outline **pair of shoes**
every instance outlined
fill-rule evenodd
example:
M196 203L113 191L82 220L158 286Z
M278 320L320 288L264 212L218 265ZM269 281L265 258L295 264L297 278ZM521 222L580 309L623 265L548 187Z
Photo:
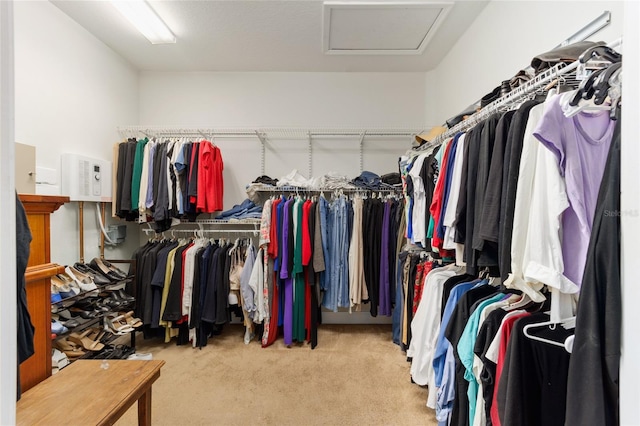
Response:
M103 299L99 298L86 298L76 302L73 307L78 308L85 311L94 311L97 313L108 312L112 311L111 307L107 304L105 304Z
M65 269L65 273L74 280L81 290L87 292L97 290L97 287L92 277L80 271L73 267L67 266Z
M85 323L91 318L85 319L79 316L73 316L67 308L63 310L59 310L56 314L52 314L52 316L67 328L74 328Z
M132 311L128 311L130 312L120 312L119 315L123 317L124 321L130 326L136 328L137 328L143 325L143 323L141 319L134 317L134 312Z
M61 302L62 298L56 285L52 282L51 283L51 304L55 304Z
M124 335L129 333L135 330L133 326L127 323L124 315L112 314L107 314L104 318L104 330L117 335Z
M81 357L87 353L82 349L82 347L73 342L69 340L69 337L65 337L54 341L53 346L57 349L61 351L72 361Z
M93 351L99 351L104 348L104 344L99 341L104 336L104 331L90 328L80 334L76 333L72 333L68 336L68 340L80 346L86 350Z
M131 302L135 301L135 297L132 296L128 294L123 290L125 289L118 289L120 290L115 290L111 292L113 293L117 293L118 297L122 300L129 302Z
M69 329L72 329L82 324L81 323L81 322L76 319L69 319L71 320L61 321L60 322L60 323Z
M52 319L51 324L51 332L57 335L64 334L68 332L68 328L58 321L54 319Z
M67 281L63 279L60 275L55 275L50 278L53 289L54 285L60 296L62 300L72 297L76 296L79 292L76 293L71 287Z
M114 346L110 345L101 352L94 357L97 359L126 359L134 353L134 349L129 346L120 344Z
M123 280L127 278L127 274L122 271L105 260L98 258L93 258L90 263L91 268L96 270L112 281L119 281Z
M69 359L65 353L57 349L52 349L52 372L54 374L65 367L69 364Z
M98 317L99 313L95 311L88 311L78 307L74 306L73 306L69 308L69 310L72 314L76 314L76 316L80 316L83 319L88 320L93 319Z
M77 262L73 267L78 271L82 273L91 277L96 285L103 285L111 283L111 281L95 270L86 264Z
M111 299L114 302L113 305L121 306L125 306L130 304L135 301L135 298L125 293L121 288L120 290L114 290L105 292L108 294L107 299ZM113 304L107 303L111 306Z
M53 313L52 311L51 316L51 322L55 321L59 323L68 328L74 328L80 325L80 321L72 318L67 319L58 313ZM65 310L59 312L64 312L70 316L72 315L69 311ZM55 333L53 330L53 324L51 327L51 331Z

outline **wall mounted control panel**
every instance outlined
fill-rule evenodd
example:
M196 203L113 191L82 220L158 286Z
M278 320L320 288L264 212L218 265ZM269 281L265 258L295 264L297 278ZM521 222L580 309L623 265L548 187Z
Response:
M68 154L66 153L61 155L61 191L63 195L68 195L71 201L83 201L110 202L112 189L111 180L111 162L109 161L92 158L76 154Z

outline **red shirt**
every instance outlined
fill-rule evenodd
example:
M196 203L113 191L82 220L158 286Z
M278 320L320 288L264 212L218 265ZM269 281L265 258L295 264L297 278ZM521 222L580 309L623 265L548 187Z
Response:
M267 251L268 255L274 260L278 255L278 250L277 215L277 207L282 200L279 198L274 200L272 204L271 216L270 237L270 242Z
M430 207L430 213L434 220L434 229L432 239L432 246L442 250L443 242L437 235L436 231L440 220L441 220L440 216L442 205L444 201L445 183L446 179L445 179L448 157L452 145L450 142L447 146L442 159L438 180L434 191L432 203Z
M311 244L311 238L309 230L309 217L311 204L311 200L306 200L303 205L302 230L302 264L305 266L309 265L311 258L312 253Z
M501 425L498 413L498 406L497 402L498 390L508 344L511 332L516 321L521 318L530 315L530 313L526 312L525 313L517 314L510 317L505 320L503 325L497 362L495 383L493 393L491 411L490 413L493 425L497 426Z
M208 141L204 140L200 142L200 147L198 155L198 184L197 191L196 210L199 212L211 213L223 210L223 198L224 188L222 172L223 170L223 163L220 149Z

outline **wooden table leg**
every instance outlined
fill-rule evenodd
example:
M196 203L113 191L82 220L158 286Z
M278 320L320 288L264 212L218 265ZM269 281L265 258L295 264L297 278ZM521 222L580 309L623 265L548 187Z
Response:
M151 402L152 392L150 386L147 391L142 394L138 401L138 426L151 426Z

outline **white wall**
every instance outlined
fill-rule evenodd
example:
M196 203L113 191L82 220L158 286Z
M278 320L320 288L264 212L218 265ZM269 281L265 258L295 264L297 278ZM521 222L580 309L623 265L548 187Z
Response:
M60 170L60 153L72 152L95 158L111 160L112 154L111 147L118 139L116 128L119 124L138 121L138 72L109 48L47 1L15 2L16 120L16 141L36 147L36 165ZM53 214L51 220L51 261L63 264L72 264L79 259L78 215L76 203L70 203ZM85 261L99 255L99 235L93 205L88 205L85 214ZM105 256L110 259L129 258L133 248L138 245L137 233L133 227L128 232L136 237L129 239L127 247L106 251Z
M142 72L140 78L140 124L216 127L323 127L340 128L353 127L372 128L424 126L426 81L423 73L172 73ZM256 138L242 139L215 139L221 149L225 165L224 173L225 189L224 206L228 208L246 198L245 186L260 175L260 144ZM359 174L359 138L325 138L313 140L312 175L319 176L333 170L351 178ZM286 174L296 167L302 175L308 176L307 139L292 140L270 140L267 147L265 171L268 176L278 177ZM397 171L397 158L410 147L411 138L366 138L364 143L363 168L379 174ZM352 313L323 314L323 322L354 323L390 322L388 317L373 319L368 312Z
M13 4L9 2L0 3L0 171L0 206L0 222L3 230L0 242L0 280L5 284L3 297L0 303L0 341L5 342L5 346L13 349L0 353L0 381L3 385L0 391L0 424L12 425L16 422L15 408L17 373L17 351L13 350L16 341L17 329L17 308L16 299L18 295L16 281L16 262L17 264L14 163L14 87Z
M510 78L523 68L529 65L533 56L550 50L582 28L607 10L611 11L611 23L589 40L609 42L621 37L623 29L623 1L498 1L494 0L488 4L435 70L427 73L428 78L435 81L433 93L427 99L429 111L434 111L435 116L427 116L427 122L443 123L447 119L456 115L499 85L502 81Z
M425 109L425 73L176 73L142 72L140 76L140 123L144 125L170 125L189 127L321 127L342 128L419 127L424 125ZM246 199L245 186L260 175L260 144L257 138L228 140L215 139L222 151L225 164L225 208ZM312 175L317 176L333 171L352 177L359 175L359 138L313 140ZM270 140L267 147L265 173L278 178L296 168L304 175L308 175L307 139L292 140ZM364 144L363 168L381 174L397 170L397 158L410 147L411 139L406 138L366 138Z
M622 349L620 377L620 424L624 426L636 425L640 423L640 367L637 362L640 357L640 344L638 344L638 324L640 324L640 314L636 302L640 296L640 289L635 285L637 273L637 242L640 237L640 219L637 214L627 212L640 212L640 199L637 194L640 181L637 171L640 148L637 142L640 137L640 128L637 123L640 118L640 84L637 78L630 78L625 80L623 87L624 106L622 110L621 183L621 213L622 285L623 296L622 301ZM640 19L640 3L628 0L625 4L624 47L624 66L626 75L637 76L640 72L640 60L638 56L640 49L640 30L638 26Z

